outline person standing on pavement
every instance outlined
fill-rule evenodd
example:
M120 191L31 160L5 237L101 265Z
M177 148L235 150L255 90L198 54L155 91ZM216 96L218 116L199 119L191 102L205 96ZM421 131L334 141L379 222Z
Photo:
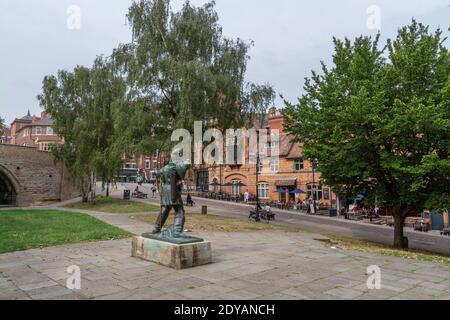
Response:
M250 195L248 189L244 194L244 202L247 203L249 202L249 199Z
M151 189L152 193L152 198L155 198L155 196L157 189L155 185L153 185Z

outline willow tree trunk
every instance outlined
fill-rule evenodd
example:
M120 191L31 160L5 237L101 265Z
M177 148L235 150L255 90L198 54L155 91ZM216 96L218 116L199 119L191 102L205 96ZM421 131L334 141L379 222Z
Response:
M94 172L91 172L90 179L90 184L89 201L91 205L95 205L96 203L96 177Z
M405 217L402 213L398 212L394 214L394 246L395 248L404 249L408 249L408 240L409 239L404 236L404 227Z
M88 189L87 188L83 180L83 183L81 185L81 189L82 203L88 203L89 199Z
M88 203L89 199L88 193L84 191L82 191L82 202L84 203Z

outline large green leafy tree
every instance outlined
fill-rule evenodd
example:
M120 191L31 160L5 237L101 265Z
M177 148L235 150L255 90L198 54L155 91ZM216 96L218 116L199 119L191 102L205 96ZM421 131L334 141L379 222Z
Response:
M83 200L95 203L95 186L97 179L108 183L116 178L121 167L121 154L114 146L115 135L113 117L114 106L123 102L126 89L125 84L121 78L116 76L111 64L106 60L100 57L95 60L93 68L77 67L72 72L59 71L57 76L46 76L43 82L42 94L38 96L42 107L54 118L54 128L56 133L64 138L64 144L56 147L54 151L57 157L64 160L81 189L83 194Z
M427 27L413 20L411 25L399 29L397 38L388 41L385 48L379 50L379 37L359 37L353 42L334 39L335 49L332 68L322 63L322 73L313 72L312 77L305 80L305 92L297 104L287 103L285 114L287 128L304 146L305 156L320 159L319 168L323 176L323 182L350 195L363 193L374 201L394 208L395 228L394 246L403 248L408 246L403 234L404 221L407 216L423 209L442 209L449 206L450 161L447 154L450 149L450 106L449 102L450 74L450 57L440 30L431 33Z
M215 2L211 2L201 7L194 7L187 1L179 12L172 12L169 0L141 0L133 3L129 10L128 17L133 36L133 42L121 46L114 52L113 57L119 74L125 78L129 88L126 101L116 111L116 126L123 134L119 143L137 152L158 149L167 151L171 148L170 137L174 129L181 128L192 130L194 121L203 121L221 129L251 125L255 115L262 114L273 101L274 92L271 86L252 84L244 81L249 58L248 51L252 44L239 39L233 40L224 37L215 10Z

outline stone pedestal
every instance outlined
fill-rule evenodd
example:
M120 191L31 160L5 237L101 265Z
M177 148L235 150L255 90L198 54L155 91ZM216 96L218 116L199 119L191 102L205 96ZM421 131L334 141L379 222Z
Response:
M212 263L211 242L202 242L187 244L173 244L168 242L140 237L134 237L132 241L132 257L134 257L153 262L179 270L183 269L190 268Z

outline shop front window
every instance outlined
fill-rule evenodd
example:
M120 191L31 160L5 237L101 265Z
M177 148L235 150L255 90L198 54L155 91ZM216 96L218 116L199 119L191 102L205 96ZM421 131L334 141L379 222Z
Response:
M203 170L197 172L197 182L196 186L198 191L203 192L208 192L209 190L209 171L205 170Z
M232 183L232 195L240 195L241 193L241 181L237 180L233 180Z
M309 184L307 187L307 191L308 195L311 199L318 200L322 200L323 198L322 186L321 185L317 185Z

